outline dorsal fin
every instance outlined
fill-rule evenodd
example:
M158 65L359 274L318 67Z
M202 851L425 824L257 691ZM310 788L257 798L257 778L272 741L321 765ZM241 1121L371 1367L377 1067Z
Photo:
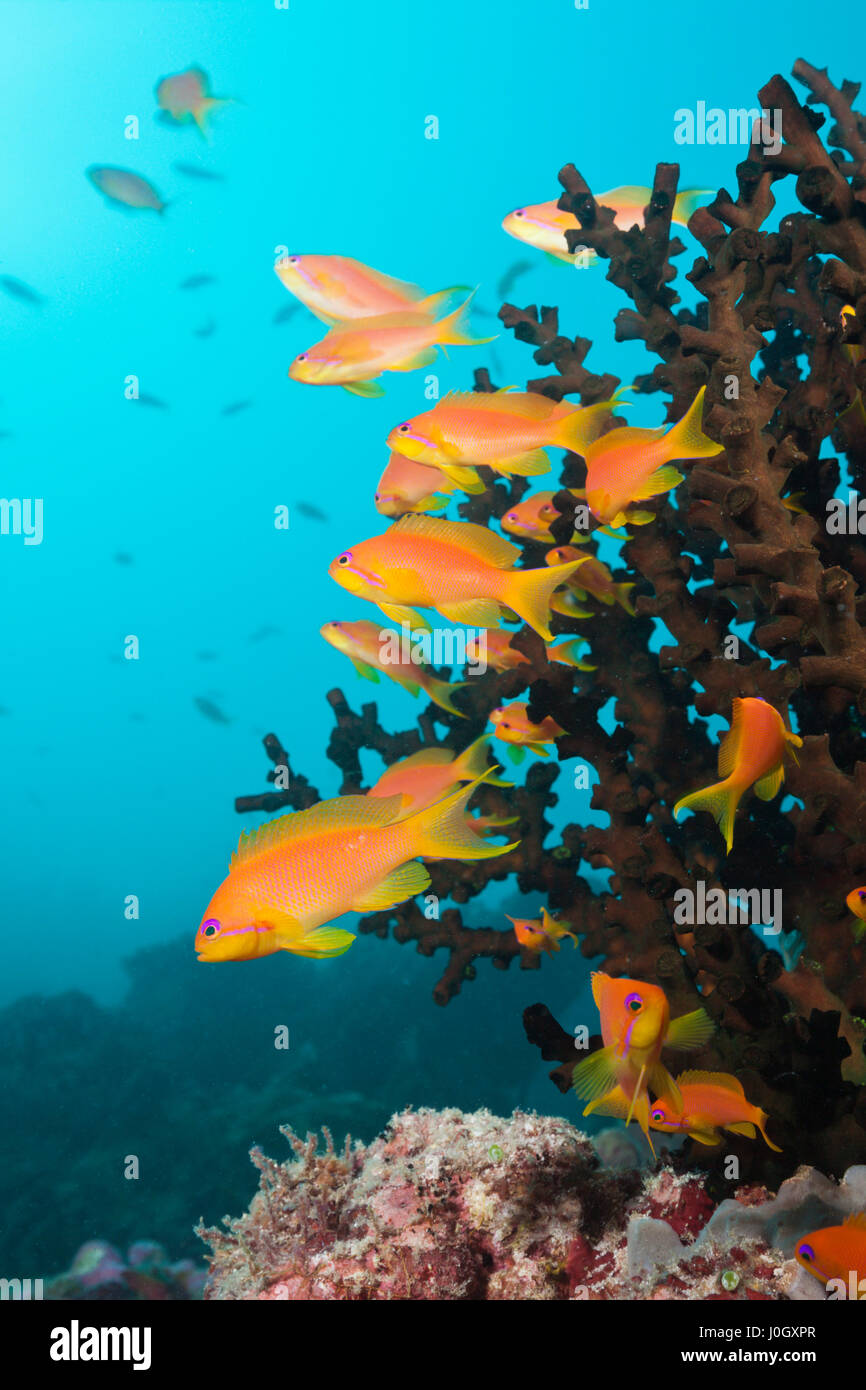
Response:
M497 568L511 569L522 552L519 548L482 526L467 522L455 522L420 514L410 514L404 516L392 526L391 531L400 534L410 534L453 545Z
M384 315L368 316L360 318L335 321L326 337L330 338L332 334L355 333L362 333L386 329L431 327L429 317L423 313L408 309Z
M745 1094L741 1083L735 1076L725 1073L715 1073L696 1070L684 1072L676 1078L677 1084L681 1086L698 1085L710 1085L723 1088L744 1097Z
M329 831L382 828L400 819L403 802L402 794L386 798L369 798L365 796L344 796L323 801L308 809L290 813L264 824L253 831L241 833L238 847L230 860L230 870L240 865L298 839Z
M866 1231L866 1211L850 1214L845 1220L843 1224L847 1227L859 1230Z
M400 770L423 766L447 765L454 761L458 755L452 749L444 747L435 747L422 749L413 754L401 759L396 763L390 764L383 776L395 770Z
M718 772L720 777L726 777L730 775L734 768L738 756L742 732L742 702L741 698L734 698L733 703L731 728L725 735L719 748L718 761Z
M471 410L475 412L504 413L532 420L546 420L560 410L560 403L537 393L501 389L494 392L449 392L434 408L434 412L442 406Z

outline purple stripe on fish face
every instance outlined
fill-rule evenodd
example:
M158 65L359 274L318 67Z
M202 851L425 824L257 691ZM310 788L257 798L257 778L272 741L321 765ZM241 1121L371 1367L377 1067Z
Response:
M401 440L411 440L420 444L425 447L433 447L432 441L427 437L412 430L408 423L398 426L396 431L400 436Z

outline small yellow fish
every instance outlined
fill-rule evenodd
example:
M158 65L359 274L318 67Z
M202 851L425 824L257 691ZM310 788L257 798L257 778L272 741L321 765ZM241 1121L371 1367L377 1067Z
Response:
M142 177L128 170L106 166L92 166L86 170L86 175L94 185L110 202L137 210L152 210L161 214L167 206L150 183Z
M435 677L424 663L412 660L410 648L407 660L403 653L402 633L387 629L366 619L352 622L329 622L320 627L320 634L332 646L349 658L360 676L375 682L379 673L387 677L416 697L421 688L441 708L463 718L468 716L455 706L452 699L454 692L467 687L467 682L446 682Z
M201 69L193 67L183 72L161 79L155 88L156 98L164 119L176 124L195 123L202 135L207 136L207 120L216 109L231 103L231 99L213 97L209 93L209 76Z
M482 493L486 487L474 469L461 470L464 475L459 483L439 469L410 459L396 452L391 452L388 464L380 479L375 496L376 509L381 514L395 518L410 512L420 513L440 510L446 506L451 495L459 489L471 494Z
M540 919L517 919L505 913L506 918L512 922L518 942L526 949L536 953L544 952L549 955L560 950L560 942L565 937L571 938L575 947L579 945L577 936L569 929L568 925L552 918L546 907L542 906Z
M387 315L361 318L333 327L323 339L296 357L288 370L291 379L313 385L339 385L351 393L365 397L380 397L385 390L376 379L383 371L407 372L431 365L437 360L437 346L456 345L478 345L492 341L496 337L474 338L469 331L469 309L474 292L463 304L435 323L426 314L408 310Z
M509 509L501 519L500 524L503 530L519 538L548 543L553 542L554 538L550 530L550 525L561 517L562 513L551 504L556 493L552 491L541 491L524 498ZM583 544L589 539L588 535L576 533L572 537L572 543ZM567 489L576 497L582 497L584 489Z
M583 556L572 546L558 546L546 553L545 559L548 564L554 565L576 560L580 566L568 583L568 587L582 602L590 594L606 605L611 606L617 603L631 616L636 616L629 595L636 585L632 582L616 583L611 572L605 564L593 556Z
M321 321L331 326L360 319L410 311L433 318L451 295L469 292L467 287L453 287L428 296L419 286L390 277L352 258L338 255L292 254L280 258L273 267L281 283Z
M566 732L549 715L537 724L528 719L526 702L514 701L507 705L498 707L491 712L490 720L494 725L495 736L508 745L508 755L515 764L523 760L527 748L540 756L548 757L546 745L553 743Z
M522 207L508 214L502 224L503 229L514 238L543 252L557 262L575 265L575 256L567 250L565 231L581 232L580 223L574 215L559 209L556 200ZM644 226L643 211L650 201L652 190L644 187L623 186L595 196L597 206L615 210L615 224L623 231L634 225ZM710 190L691 189L682 191L676 196L671 222L685 226L702 198L710 194ZM586 262L591 263L600 258L587 247Z
M515 570L520 549L485 528L471 523L446 521L431 516L410 514L401 518L383 535L360 542L331 561L328 574L350 592L374 602L393 621L429 627L429 623L419 618L414 608L432 608L452 622L487 628L500 626L503 606L517 614L546 641L552 640L549 624L549 597L574 572L574 564L538 570Z
M793 748L802 747L802 739L787 729L782 718L772 705L757 696L733 699L731 728L721 741L718 757L718 773L722 780L680 799L673 808L674 819L678 819L682 809L705 810L711 813L725 839L728 854L733 846L735 814L740 801L751 786L760 800L769 801L776 796L784 780L784 759L787 752L797 760Z

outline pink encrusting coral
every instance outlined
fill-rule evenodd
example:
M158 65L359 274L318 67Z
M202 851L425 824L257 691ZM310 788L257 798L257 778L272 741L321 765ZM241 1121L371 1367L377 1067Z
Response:
M824 1297L815 1280L802 1281L790 1247L793 1232L814 1222L817 1201L843 1209L861 1199L859 1185L832 1184L819 1196L805 1169L774 1198L762 1189L742 1187L742 1199L716 1204L701 1174L677 1174L670 1166L651 1173L603 1170L588 1138L562 1119L520 1112L505 1120L486 1111L422 1110L399 1113L374 1143L336 1150L326 1130L324 1153L313 1135L305 1142L283 1127L296 1156L281 1165L253 1149L261 1183L246 1215L225 1222L227 1230L197 1229L214 1250L204 1298L277 1301L399 1299L440 1300L569 1300Z
M206 1272L189 1260L171 1262L162 1246L152 1241L137 1241L130 1246L125 1257L118 1248L105 1240L95 1239L86 1242L79 1248L68 1270L45 1283L44 1298L54 1300L122 1301L185 1300L201 1298Z

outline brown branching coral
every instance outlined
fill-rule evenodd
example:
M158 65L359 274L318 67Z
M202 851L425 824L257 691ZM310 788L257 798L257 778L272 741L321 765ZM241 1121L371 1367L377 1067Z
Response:
M578 758L599 773L591 805L608 816L607 826L570 824L553 847L544 809L569 796L570 766L557 783L550 767L534 767L522 788L479 788L481 810L519 815L520 848L492 863L432 865L434 894L460 905L508 874L574 925L585 957L603 957L606 971L661 983L676 1014L694 1007L697 990L719 1026L698 1064L738 1072L754 1101L774 1116L783 1158L744 1145L744 1161L775 1177L804 1159L836 1173L866 1152L866 946L856 943L843 899L866 872L866 556L859 528L829 525L844 465L824 452L828 443L842 454L855 494L866 488L866 365L866 118L852 108L859 89L799 60L793 75L809 92L804 104L780 75L758 93L762 107L780 111L783 142L777 154L757 142L736 169L736 193L724 188L688 224L703 251L685 277L701 299L694 310L681 306L674 262L685 248L670 232L679 168L658 165L643 227L620 228L572 164L562 169L560 208L575 215L580 229L566 234L570 249L587 245L608 263L607 280L631 301L616 317L617 341L641 341L657 363L634 383L642 394L666 394L668 421L680 420L700 388L706 386L705 430L725 451L690 465L675 496L651 500L655 522L632 529L623 551L637 617L614 607L592 621L592 675L548 664L541 644L525 629L516 642L531 664L505 675L479 676L461 696L467 721L430 707L413 730L389 736L369 704L356 716L339 691L329 695L338 722L328 752L344 772L343 792L360 788L359 747L377 749L387 763L436 741L436 722L456 749L483 730L491 708L526 689L532 719L552 715L566 732L556 743L561 762ZM731 855L705 814L675 824L671 807L682 794L716 780L717 736L707 735L706 717L730 718L733 698L758 695L796 726L805 743L779 798L768 805L751 798L740 811ZM444 947L450 959L435 995L445 1004L482 954L504 969L521 952L510 932L464 927L458 907L431 921L410 904L365 920L360 929L414 942L425 955ZM589 404L611 397L620 379L587 370L589 342L563 335L557 309L504 305L499 317L550 374L530 380L528 389ZM782 939L735 922L676 924L675 896L702 881L710 889L763 888L782 891L785 929ZM486 476L487 490L459 506L462 517L481 523L497 519L526 486ZM771 225L777 185L792 179L800 209ZM579 873L580 864L612 871L608 892L595 896ZM562 491L556 540L568 540L574 498ZM579 487L585 474L577 456L568 456L560 485ZM674 640L656 651L650 641L659 620ZM598 713L612 698L616 727L607 733ZM731 623L754 623L749 636L731 640ZM524 564L539 564L544 551L527 543ZM556 631L574 632L574 621L557 617ZM475 389L491 389L489 377L479 371Z

